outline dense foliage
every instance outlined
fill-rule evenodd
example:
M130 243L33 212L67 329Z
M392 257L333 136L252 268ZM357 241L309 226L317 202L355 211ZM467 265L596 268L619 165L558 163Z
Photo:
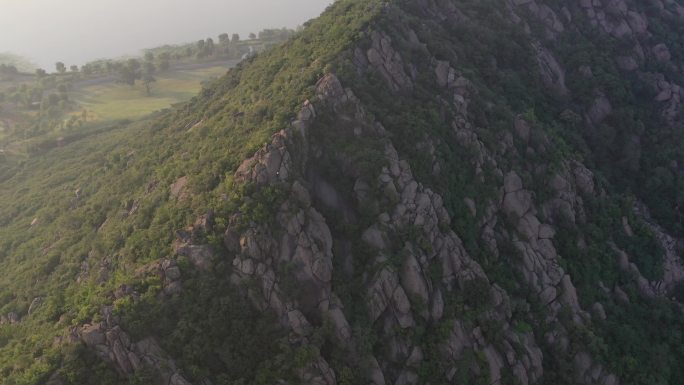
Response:
M284 45L252 59L204 90L198 97L176 111L166 111L140 123L108 126L69 138L64 147L51 148L26 159L3 159L0 265L0 314L14 313L24 318L20 325L6 324L0 326L0 369L4 384L30 384L43 382L64 359L59 344L53 345L53 338L66 332L68 328L97 318L101 306L108 302L108 294L123 283L133 284L135 267L170 254L175 231L193 222L195 216L211 207L222 210L222 194L236 195L229 177L241 160L261 146L273 133L287 125L301 103L311 94L313 84L324 72L324 63L330 62L355 40L359 31L377 11L377 5L348 1L338 5ZM181 202L169 198L169 186L184 174L190 176L190 198ZM77 361L69 360L75 384L95 376L88 370L82 371ZM187 304L200 303L207 291L188 291ZM214 317L206 327L208 331L223 328L222 317ZM197 362L191 349L176 356L182 362ZM192 316L192 312L173 312L170 322ZM28 308L36 297L43 303L28 317ZM253 320L246 314L236 325L250 324ZM176 345L186 342L189 335L176 337ZM259 362L249 354L245 360ZM182 331L194 334L194 328Z
M201 276L182 259L183 295L159 302L160 282L135 276L136 268L173 254L174 232L192 223L197 215L215 209L218 218L240 209L248 220L267 221L282 196L276 188L256 192L234 186L231 176L240 162L293 120L299 105L313 94L315 82L328 71L335 71L345 86L351 87L372 116L390 131L398 151L409 160L418 180L441 194L453 220L452 227L492 280L518 299L513 312L514 328L544 338L546 308L533 300L512 267L518 255L514 246L505 243L498 258L487 252L464 198L474 198L478 206L497 196L502 181L486 168L486 178L476 178L471 155L462 151L448 120L457 113L435 86L433 56L454 64L475 90L468 110L480 140L493 152L518 115L533 124L532 141L550 138L553 152L499 154L502 169L532 170L536 164L550 165L544 178L530 172L521 175L540 201L549 194L547 177L567 159L582 159L599 172L604 195L586 198L587 222L581 226L564 222L555 241L563 264L577 286L580 303L587 308L597 301L606 304L607 320L572 332L604 365L621 377L642 384L678 383L684 358L681 309L668 299L642 299L631 278L616 266L614 246L628 252L645 277L656 281L663 275L662 252L647 226L633 213L634 200L643 200L668 229L680 234L680 178L668 164L683 148L679 132L662 132L652 104L653 95L637 87L639 81L619 72L612 59L621 42L595 35L589 27L562 35L553 51L567 63L591 63L595 75L590 82L573 72L566 79L571 97L561 99L544 91L535 69L538 61L524 30L493 8L497 1L458 1L469 18L462 23L448 25L421 17L419 2L397 1L398 7L386 7L383 1L341 0L282 45L249 59L184 105L136 123L109 125L73 132L60 147L49 137L45 151L23 159L0 158L0 314L14 313L24 318L20 324L0 325L0 375L3 385L44 383L56 370L71 384L122 383L116 373L80 349L52 342L71 328L98 319L101 306L112 302L111 293L123 283L138 290L142 300L114 303L125 327L135 337L155 336L192 381L208 378L215 384L272 384L278 379L296 379L296 370L321 351L329 358L341 384L362 384L363 376L357 372L365 355L383 350L380 326L368 322L361 276L336 267L332 285L346 307L360 359L335 344L327 321L322 320L309 345L294 350L275 320L253 309L243 290L230 285L225 278L232 262L222 258L212 271ZM444 370L437 351L456 316L480 327L491 340L500 339L500 325L487 322L484 316L490 304L485 282L475 281L448 298L444 320L436 325L421 321L409 337L432 348L418 371L422 382L441 383ZM382 160L382 148L373 138L357 146L343 121L326 120L324 112L311 134L329 156L312 168L322 175L332 175L342 166L334 154L355 160L369 181L378 177L371 172ZM417 68L412 93L392 94L380 76L356 71L352 48L369 48L371 32L380 29L392 36L394 47ZM373 254L356 240L385 208L368 206L355 224L325 212L336 237L349 244L355 256L351 272L370 271ZM614 114L596 130L582 131L579 116L598 86L613 100ZM571 363L546 359L544 383L570 383ZM401 241L423 242L415 228L395 233L388 266L402 266ZM665 24L653 27L673 48L673 55L681 59L680 26ZM188 175L188 197L176 200L169 195L170 185ZM599 283L608 287L618 284L627 289L629 303L620 303L600 288ZM459 368L485 367L484 357L467 351ZM443 168L437 176L422 145L430 141ZM219 238L226 225L218 219L215 234L205 234L207 241L221 250ZM462 369L458 382L489 383L486 376L476 377ZM341 178L331 181L342 191L351 191L354 181ZM623 217L633 224L634 236L623 236ZM414 30L420 43L401 38L407 28ZM141 369L133 382L146 383L149 374ZM633 135L642 139L639 151L631 147ZM426 306L412 297L413 307Z

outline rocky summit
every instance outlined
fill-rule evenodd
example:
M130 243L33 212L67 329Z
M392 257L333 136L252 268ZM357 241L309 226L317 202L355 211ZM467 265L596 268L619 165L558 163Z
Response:
M338 0L286 43L244 61L185 105L119 129L123 137L115 146L95 149L106 162L82 166L78 195L54 193L55 210L22 202L2 213L0 268L0 376L2 384L140 384L199 385L258 384L375 385L444 384L521 385L544 384L684 384L684 266L682 262L684 161L684 6L679 0ZM20 284L11 278L17 273L31 278Z

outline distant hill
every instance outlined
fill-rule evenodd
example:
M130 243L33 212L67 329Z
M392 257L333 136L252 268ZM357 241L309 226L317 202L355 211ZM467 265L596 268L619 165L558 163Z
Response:
M38 67L28 59L11 53L0 53L0 64L12 65L16 67L20 72L33 72Z

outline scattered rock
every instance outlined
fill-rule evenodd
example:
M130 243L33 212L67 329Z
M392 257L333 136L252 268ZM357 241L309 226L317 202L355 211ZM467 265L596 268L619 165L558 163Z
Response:
M612 113L612 106L609 100L604 94L599 92L593 104L588 113L589 118L591 122L595 125L599 125L606 117Z
M382 250L386 248L386 245L383 233L375 226L374 226L367 229L363 234L362 238L364 242L373 247L379 250Z
M568 93L565 83L565 71L558 62L550 51L543 47L539 47L538 50L537 58L544 85L548 88L554 91L557 95L562 96Z
M16 324L20 322L22 320L21 319L17 313L13 312L9 312L6 317L6 323L12 324Z
M175 248L176 253L182 256L186 256L195 267L203 271L210 271L213 266L213 262L215 254L212 247L208 245L189 245L181 245Z
M183 176L175 181L170 188L170 194L172 198L179 200L185 200L188 196L187 186L188 184L188 176Z
M30 315L40 306L42 302L42 298L41 297L37 297L33 299L29 307L28 312L27 314Z
M669 50L666 44L662 43L655 45L652 49L652 51L657 61L662 62L669 62L671 59L671 55Z
M601 303L597 302L592 305L592 314L596 317L601 320L606 320L607 316L603 306Z
M630 56L621 56L615 59L619 68L626 71L634 71L638 69L639 67L637 60L634 57Z
M404 64L400 54L392 48L391 38L383 33L374 31L371 36L372 40L372 46L367 52L368 61L383 77L392 90L397 91L407 89L411 89L413 85L411 80L404 70Z
M83 342L87 345L92 347L105 344L105 335L100 323L96 323L91 325L86 325L81 328L79 333Z

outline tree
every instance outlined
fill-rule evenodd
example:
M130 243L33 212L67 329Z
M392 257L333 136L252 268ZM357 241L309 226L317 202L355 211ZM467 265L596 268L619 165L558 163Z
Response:
M79 67L76 65L71 65L70 68L71 72L74 72L75 73L79 71Z
M170 54L167 52L163 52L158 56L159 64L159 70L164 71L168 70L170 67Z
M207 56L213 55L215 49L215 45L213 40L212 38L208 38L206 41L205 48Z
M196 43L197 49L197 58L200 59L204 58L206 55L206 43L204 40L200 40Z
M59 95L55 94L56 93L52 93L50 94L49 94L46 101L48 106L50 107L55 106L59 103L60 99Z
M59 95L61 100L68 100L68 88L66 84L60 84L57 88L58 92L59 90Z
M121 65L119 69L119 81L126 84L130 85L132 88L135 84L135 81L141 78L140 70L141 66L139 61L135 59L129 59L125 65Z
M62 74L66 72L66 67L64 63L62 62L57 62L55 65L56 69L58 73Z
M151 83L156 82L156 78L153 76L156 70L155 66L152 62L148 61L144 65L142 77L142 81L146 89L147 96L151 96L151 88L150 90Z
M170 68L170 64L169 60L165 59L161 59L159 63L159 70L162 71L166 71Z
M39 68L40 69L36 69L35 74L36 74L38 78L42 78L42 77L46 76L47 72L43 69Z
M258 36L254 33L250 33L249 35L249 39L252 40L256 39L257 37Z
M227 33L223 33L218 36L220 44L226 45L225 44L229 43L229 36Z
M202 40L198 41L197 46L198 50L197 54L197 58L200 59L210 56L214 54L215 47L214 42L212 38L207 38L206 41Z
M133 71L137 71L140 70L141 66L140 62L136 59L135 59L132 58L127 61L127 66L133 70Z
M9 66L7 64L1 63L0 64L0 73L10 73Z
M154 53L151 51L146 51L144 57L145 61L150 62L154 61Z
M232 42L234 44L238 43L240 41L240 37L239 34L236 33L232 35L231 43Z

